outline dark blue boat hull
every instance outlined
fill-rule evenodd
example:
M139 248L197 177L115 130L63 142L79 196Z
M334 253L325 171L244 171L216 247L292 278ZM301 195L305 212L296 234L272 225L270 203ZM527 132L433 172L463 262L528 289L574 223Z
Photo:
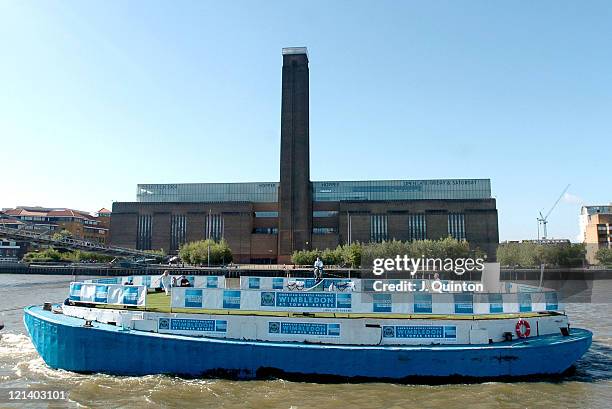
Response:
M37 350L49 367L78 372L125 375L173 374L192 377L211 376L245 379L269 376L285 376L293 378L313 378L374 379L400 380L415 377L456 377L487 378L561 374L573 365L591 346L592 332L582 329L573 329L569 337L559 334L489 345L385 346L357 346L270 342L258 342L178 336L134 331L122 331L119 327L97 323L91 328L83 327L84 320L44 311L39 307L27 307L24 312L24 323Z

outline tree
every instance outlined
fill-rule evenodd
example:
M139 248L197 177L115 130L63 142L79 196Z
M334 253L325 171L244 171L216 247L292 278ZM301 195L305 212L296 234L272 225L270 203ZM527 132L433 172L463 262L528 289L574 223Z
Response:
M578 267L583 265L586 252L583 244L543 244L532 242L526 242L522 243L503 243L498 246L497 253L497 258L500 263L505 266L537 267L543 264L561 267Z
M56 262L61 261L62 257L61 253L54 249L50 248L41 251L29 252L24 255L23 260L27 262Z
M162 248L158 249L160 250L144 250L144 252L152 255L153 256L163 257L167 255L166 251Z
M179 250L179 257L186 263L194 265L200 265L209 264L209 254L210 256L210 265L216 265L225 264L229 263L234 259L230 248L226 241L222 239L220 242L209 239L197 241L186 243L181 246Z
M612 248L608 246L608 248L604 247L599 249L596 254L596 259L603 265L608 266L612 265Z
M465 258L471 256L469 242L462 240L457 240L451 237L438 240L404 241L394 240L377 243L353 243L339 246L335 249L317 250L307 250L295 251L292 256L292 263L299 265L312 265L317 257L321 257L325 265L339 265L354 268L371 266L375 258L393 258L406 255L411 258L427 257L432 258ZM474 249L473 254L485 254L479 249Z
M321 259L325 265L334 265L339 266L343 264L342 248L339 246L335 249L325 249L321 254Z
M190 264L197 264L192 261L192 251L193 243L184 243L184 244L180 246L178 253L179 258L184 262Z
M29 262L58 262L60 261L72 263L85 262L85 261L92 262L108 262L115 258L108 255L91 252L82 251L82 250L59 252L61 251L51 248L42 251L34 252L30 252L23 256L24 261Z
M64 229L59 232L54 233L51 237L55 240L63 240L67 238L73 238L73 234L69 231L65 229Z
M217 264L221 264L225 265L233 261L233 256L230 247L224 239L221 239L219 243L214 243L213 250L211 254L211 263Z
M567 245L563 245L558 247L558 251L556 255L556 259L557 265L565 267L582 267L585 263L586 249L584 244L571 244Z
M344 265L353 268L357 268L361 265L362 253L362 246L358 243L352 243L342 246L341 245L342 255L342 260Z
M292 262L297 265L314 265L316 258L321 256L321 252L318 250L302 250L298 251L295 251L292 256Z
M520 243L503 243L498 246L497 251L497 259L500 264L504 266L520 266L521 261Z

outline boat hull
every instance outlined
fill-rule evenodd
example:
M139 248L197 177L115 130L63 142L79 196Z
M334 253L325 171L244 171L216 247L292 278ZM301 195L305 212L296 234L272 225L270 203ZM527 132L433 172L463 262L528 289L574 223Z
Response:
M192 377L224 377L247 379L274 376L302 379L360 379L399 380L417 377L437 378L456 377L480 378L518 377L561 374L569 368L588 350L592 340L592 332L582 329L572 329L570 336L550 335L488 345L376 346L330 345L283 342L260 342L207 338L200 338L135 331L125 331L115 326L94 322L91 328L83 327L84 320L46 311L39 307L27 307L24 311L24 322L35 348L49 367L77 372L125 375L171 374Z

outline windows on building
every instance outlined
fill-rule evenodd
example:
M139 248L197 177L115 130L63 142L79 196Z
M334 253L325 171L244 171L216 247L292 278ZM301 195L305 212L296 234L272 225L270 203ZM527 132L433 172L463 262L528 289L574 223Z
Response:
M262 202L273 203L278 201L278 182L262 183L257 182L253 183L197 183L175 184L139 184L137 187L137 202Z
M205 229L205 235L206 239L210 239L218 241L223 238L224 232L224 222L222 214L209 214L206 220Z
M452 237L458 240L466 240L465 231L465 219L464 214L460 213L448 213L448 234Z
M384 241L388 239L388 231L387 224L388 220L387 215L383 214L372 214L370 217L370 241L375 242L380 242Z
M274 227L257 227L253 229L252 233L255 234L268 234L277 235L278 233L278 228Z
M425 214L408 214L408 240L412 241L417 240L426 240L426 219Z
M313 211L313 217L334 217L338 216L338 211Z
M137 249L142 250L151 250L152 224L152 215L139 215L137 223L137 241L136 245Z
M364 200L422 200L445 199L486 199L491 197L490 179L451 179L449 180L418 180L354 181L312 181L313 195L313 201Z
M274 218L278 217L278 211L257 211L253 213L255 213L255 217L258 218Z
M329 227L314 227L312 231L314 235L334 234L338 232L337 228Z
M186 239L186 215L172 215L171 220L171 250L174 251L179 249L181 245L185 243Z

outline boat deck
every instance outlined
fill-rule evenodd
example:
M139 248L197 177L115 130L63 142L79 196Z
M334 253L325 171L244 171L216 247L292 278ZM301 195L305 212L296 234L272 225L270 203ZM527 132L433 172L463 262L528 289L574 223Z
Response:
M363 318L392 319L413 319L436 320L486 320L524 318L561 315L565 315L557 311L539 312L506 313L494 314L426 314L422 313L416 314L378 313L352 313L330 312L302 312L280 311L250 310L210 309L182 308L172 308L170 304L171 297L162 292L148 292L145 307L136 307L116 305L100 304L94 305L94 308L128 310L143 311L163 313L177 313L227 315L265 316L280 317L336 318L358 319Z

